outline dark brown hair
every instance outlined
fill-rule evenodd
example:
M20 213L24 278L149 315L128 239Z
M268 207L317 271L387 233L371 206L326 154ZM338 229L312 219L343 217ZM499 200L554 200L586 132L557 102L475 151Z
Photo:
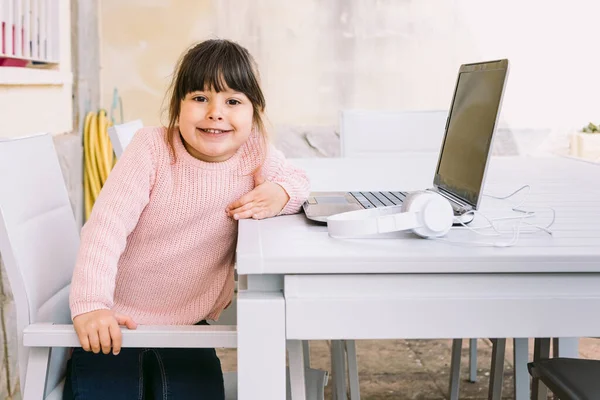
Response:
M267 134L263 118L266 105L263 93L260 87L258 70L255 60L245 48L235 42L223 39L210 39L192 46L183 55L178 63L169 91L170 99L168 108L167 143L175 161L176 157L174 146L174 135L179 134L177 123L181 107L181 102L186 95L195 91L212 90L220 92L227 88L246 94L253 107L253 116L254 128L261 136L264 150L267 140Z

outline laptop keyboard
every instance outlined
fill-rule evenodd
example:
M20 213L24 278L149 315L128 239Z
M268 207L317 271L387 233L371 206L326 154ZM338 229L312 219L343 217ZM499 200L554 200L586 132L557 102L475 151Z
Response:
M401 205L406 197L406 192L350 192L353 197L365 208L373 208L398 205Z

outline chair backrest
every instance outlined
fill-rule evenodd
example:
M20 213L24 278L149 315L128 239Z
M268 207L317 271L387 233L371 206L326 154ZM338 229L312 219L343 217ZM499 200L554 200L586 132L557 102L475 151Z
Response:
M71 323L68 300L70 283L79 245L79 233L51 135L44 134L21 138L0 140L0 252L13 293L17 313L18 361L20 370L21 388L25 385L28 350L22 344L23 330L30 324L38 322ZM63 377L66 360L66 349L53 349L47 384L47 393L51 391Z
M132 139L134 135L139 129L143 128L143 124L141 120L138 119L125 123L119 125L115 125L109 128L108 131L112 146L114 151L117 158L119 158L125 149Z
M424 111L386 111L364 110L345 110L341 112L340 123L341 151L342 157L374 157L404 153L438 152L442 143L448 111L444 110Z

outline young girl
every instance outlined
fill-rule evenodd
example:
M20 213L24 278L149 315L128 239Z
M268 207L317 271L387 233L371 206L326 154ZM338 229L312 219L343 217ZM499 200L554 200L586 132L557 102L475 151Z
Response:
M209 40L192 47L181 60L173 80L168 127L144 128L137 133L110 174L81 233L81 244L71 286L70 303L74 326L82 347L75 349L70 362L64 398L93 400L142 399L224 399L222 368L214 349L151 349L121 348L120 324L134 330L138 324L163 325L183 325L204 324L206 319L217 319L232 299L234 284L234 261L238 219L263 218L298 212L308 193L308 181L304 173L287 163L282 153L267 143L263 117L265 102L253 59L245 48L228 40Z

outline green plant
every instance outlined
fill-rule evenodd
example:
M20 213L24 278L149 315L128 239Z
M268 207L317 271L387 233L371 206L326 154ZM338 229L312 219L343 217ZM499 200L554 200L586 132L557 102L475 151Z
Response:
M600 133L600 127L590 122L587 126L583 127L582 132L587 133Z

